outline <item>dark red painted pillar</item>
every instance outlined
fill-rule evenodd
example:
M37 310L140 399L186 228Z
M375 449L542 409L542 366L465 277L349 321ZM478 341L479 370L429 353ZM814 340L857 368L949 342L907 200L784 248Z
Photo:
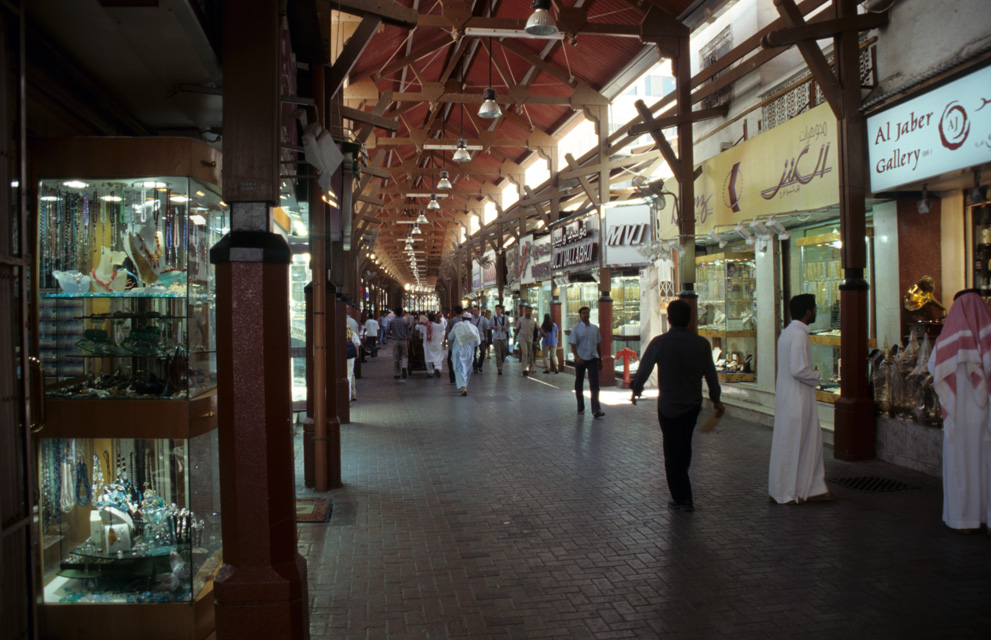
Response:
M224 100L224 150L223 193L231 208L230 232L211 250L211 260L216 266L219 467L224 558L214 583L217 640L265 640L309 637L306 565L296 546L288 308L290 251L285 239L273 232L272 208L279 203L280 31L280 0L256 0L248 12L232 1L225 4L223 18Z
M312 283L305 285L304 292L304 297L306 309L305 318L305 332L307 337L305 349L306 384L307 388L306 411L306 417L303 423L303 453L304 485L309 488L313 488L315 484L313 440L315 423L314 412L315 391L313 381L313 369L314 363L312 334L313 336L313 306Z
M611 270L607 268L600 268L600 296L598 300L598 317L601 340L601 351L603 362L602 370L600 372L600 387L612 387L616 385L613 351L613 300L610 295L611 285Z
M346 333L346 319L348 307L343 295L338 293L334 306L337 325L333 341L335 347L336 383L337 412L340 419L340 424L350 424L350 399L349 386L347 378L347 361L345 349ZM328 306L331 306L331 302L328 298Z

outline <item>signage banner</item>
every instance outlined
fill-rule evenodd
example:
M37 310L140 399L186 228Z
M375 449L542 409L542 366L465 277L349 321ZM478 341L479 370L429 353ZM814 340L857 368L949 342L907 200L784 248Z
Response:
M533 246L533 234L522 236L518 244L520 254L518 268L518 276L520 284L524 285L533 284L535 280L532 274Z
M633 206L607 208L605 218L605 231L603 235L604 257L604 264L608 266L638 266L648 264L648 258L638 250L653 241L650 208L646 205L636 205Z
M532 279L537 282L541 282L549 280L552 275L551 269L552 265L552 239L551 235L545 235L535 240L534 240L532 249L531 272Z
M702 163L702 174L695 181L695 201L693 205L697 235L705 234L716 226L724 227L751 220L758 215L783 214L819 209L836 205L839 199L839 180L836 120L827 104L822 104L756 137L746 141ZM656 219L658 239L670 239L678 235L674 194L678 192L677 183L672 179L664 183L664 190L672 194L667 195Z
M551 277L551 235L545 235L538 239L534 239L533 235L527 235L521 240L520 275L521 284L527 285L546 280Z
M506 281L505 286L511 290L519 290L520 286L520 242L515 242L508 248L504 250L506 273Z
M484 255L483 261L486 263L481 268L482 273L481 277L482 281L481 283L482 287L491 287L496 285L496 255L494 250L489 250Z
M907 184L919 182L945 173L983 164L991 161L991 83L991 67L988 67L870 117L867 121L871 190L875 193Z
M482 269L478 262L472 259L472 267L471 290L476 291L482 289Z
M597 212L556 228L552 232L552 269L554 274L561 274L578 271L590 270L599 266L599 216Z

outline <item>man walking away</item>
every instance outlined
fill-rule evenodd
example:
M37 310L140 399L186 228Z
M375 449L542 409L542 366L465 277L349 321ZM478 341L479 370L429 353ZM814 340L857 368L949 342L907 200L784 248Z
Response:
M528 306L523 306L523 312L524 312L517 325L516 330L516 343L520 350L520 360L523 366L522 376L529 376L531 366L533 359L533 334L536 329L536 321L531 317L532 309Z
M498 375L502 375L503 364L505 360L507 351L509 333L508 330L508 318L504 313L504 309L503 305L497 305L495 309L497 314L492 318L492 340L495 350L495 358L498 371Z
M578 415L584 415L584 381L586 369L588 371L589 385L591 397L591 406L594 418L599 418L605 415L601 408L599 400L599 373L602 367L601 344L600 332L597 326L590 323L590 308L582 307L579 311L580 322L572 329L569 338L569 343L576 367L575 391L577 400ZM526 339L532 343L532 328Z
M659 389L657 413L662 434L666 476L672 499L668 504L673 510L694 511L692 490L688 472L691 462L693 433L702 405L701 379L705 378L717 415L722 415L726 409L719 399L721 391L712 358L711 346L707 340L689 329L692 310L687 301L675 300L668 305L667 314L671 327L668 332L654 338L643 355L637 375L631 386L633 399L641 395L644 386L657 364Z
M775 393L775 409L768 483L770 497L779 504L800 503L812 500L830 500L834 498L825 484L822 437L817 411L815 391L820 381L820 373L813 369L808 327L816 320L817 308L814 294L801 294L793 297L789 305L792 321L780 334L777 345L777 373Z
M450 334L456 324L462 320L463 309L460 305L456 305L453 309L453 314L446 328L446 337L448 344L448 351L447 360L449 375L450 384L455 384L456 380L453 357L454 347L454 337Z
M408 351L409 325L405 317L405 311L401 308L397 307L395 311L395 316L389 323L392 339L394 342L393 348L394 364L394 378L407 378L408 374Z
M371 313L365 322L365 341L366 349L371 355L372 358L377 357L378 343L378 339L380 326L377 320L376 321Z

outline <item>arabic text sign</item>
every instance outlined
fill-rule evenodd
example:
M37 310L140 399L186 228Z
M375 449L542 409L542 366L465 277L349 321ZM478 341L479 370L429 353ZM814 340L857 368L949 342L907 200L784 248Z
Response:
M603 238L605 264L609 266L620 266L643 265L648 263L646 256L637 249L648 245L652 241L651 226L651 215L649 207L645 205L623 207L614 207L606 210L605 231Z
M872 192L878 192L991 161L991 67L987 67L867 119L869 159Z
M838 203L839 188L836 120L827 104L823 104L701 163L703 173L695 182L694 214L697 234L704 234L716 226L731 226L739 222L749 221L759 215L779 214L823 208ZM678 235L673 196L665 198L665 208L658 217L658 238L671 238ZM665 184L665 189L677 193L677 184L672 180Z
M598 221L598 212L552 230L552 269L554 273L563 273L586 270L598 267Z

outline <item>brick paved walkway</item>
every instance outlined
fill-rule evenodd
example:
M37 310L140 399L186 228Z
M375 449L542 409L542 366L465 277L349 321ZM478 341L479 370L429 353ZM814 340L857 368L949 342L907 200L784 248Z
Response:
M991 637L991 538L981 533L962 535L942 526L939 479L883 463L843 463L826 456L828 478L876 475L912 484L916 490L871 494L832 485L838 502L789 506L770 505L765 489L771 430L727 416L714 434L696 434L692 475L697 509L694 513L670 512L654 400L629 405L626 392L604 391L605 418L576 417L570 374L519 377L519 363L510 360L502 377L491 366L471 380L468 397L458 397L449 381L416 374L403 383L392 379L391 358L383 355L366 363L350 425L342 427L344 488L331 493L335 509L329 525L300 524L300 548L308 563L313 638L986 638Z

